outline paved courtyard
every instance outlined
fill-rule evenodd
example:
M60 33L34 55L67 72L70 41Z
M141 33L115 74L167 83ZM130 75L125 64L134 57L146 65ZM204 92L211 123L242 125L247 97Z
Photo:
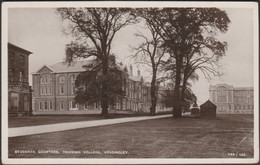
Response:
M220 115L215 119L199 119L191 118L173 119L172 117L157 119L132 122L111 125L86 128L50 133L9 138L9 157L12 158L237 158L253 158L253 115Z

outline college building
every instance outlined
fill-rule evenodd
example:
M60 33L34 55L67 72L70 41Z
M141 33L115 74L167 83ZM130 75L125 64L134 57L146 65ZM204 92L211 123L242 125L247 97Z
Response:
M253 114L254 110L254 91L253 87L233 87L232 85L222 84L218 84L213 86L211 84L209 88L210 97L210 101L212 101L217 107L217 113L220 114Z
M85 60L75 61L72 65L68 66L68 64L61 62L55 64L50 66L44 65L38 70L32 74L33 80L33 114L101 114L101 101L93 102L89 102L86 100L85 104L80 104L76 103L74 99L76 90L75 81L78 74L87 70L82 66L89 64L89 61ZM122 87L126 97L116 99L115 103L109 103L109 112L116 113L127 113L144 112L148 112L151 105L150 94L150 84L144 81L143 77L140 74L139 69L136 76L133 75L133 69L131 65L128 74L128 69L121 69L126 75L126 82ZM161 102L162 95L161 89L158 93L158 100L157 111L164 111L168 110Z
M11 115L17 115L30 114L32 110L32 106L31 108L32 102L32 91L28 81L29 55L33 53L29 51L19 47L10 43L8 43L8 114Z

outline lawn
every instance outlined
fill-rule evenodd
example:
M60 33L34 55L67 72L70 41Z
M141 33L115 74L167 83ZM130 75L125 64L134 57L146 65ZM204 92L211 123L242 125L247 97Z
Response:
M80 129L60 132L43 134L20 137L9 138L9 157L12 158L235 158L235 154L241 158L253 158L253 115L220 115L215 119L206 119L184 118L180 119L166 118L134 122L104 126ZM36 153L14 153L18 151L23 152L30 150ZM246 137L240 145L239 144L244 137Z

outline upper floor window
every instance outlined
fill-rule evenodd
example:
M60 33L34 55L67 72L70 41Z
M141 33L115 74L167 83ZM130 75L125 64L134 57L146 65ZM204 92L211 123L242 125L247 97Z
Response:
M10 62L13 62L15 59L15 53L13 52L9 52L9 58Z
M72 94L75 94L76 90L76 87L73 86L72 89Z
M62 85L60 88L60 94L64 94L64 87Z
M24 63L24 56L22 55L19 56L20 63Z
M13 81L14 71L13 69L9 69L9 81Z
M48 77L48 83L52 84L50 83L52 83L52 78L50 77Z
M63 76L62 75L59 79L60 84L61 83L64 83L65 81L65 77Z
M23 80L23 72L21 70L19 73L19 81L22 82Z
M42 77L41 80L41 84L44 84L44 77Z
M47 76L42 76L40 82L41 80L41 84L50 84L52 82L52 78Z
M75 83L76 77L77 76L71 76L71 82L74 83Z

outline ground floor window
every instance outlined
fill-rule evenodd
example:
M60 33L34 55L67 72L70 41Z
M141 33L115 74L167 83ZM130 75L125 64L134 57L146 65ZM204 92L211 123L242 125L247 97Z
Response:
M64 102L60 102L60 110L64 110Z
M42 102L39 102L39 110L43 110L43 107Z
M78 108L78 106L74 100L70 102L70 109L73 110L77 110Z
M44 109L47 110L48 110L48 102L44 102Z
M52 106L52 102L49 102L49 108L51 111L53 107Z
M120 109L120 100L117 100L116 103L116 109Z
M84 103L84 110L87 110L88 108L88 102Z

